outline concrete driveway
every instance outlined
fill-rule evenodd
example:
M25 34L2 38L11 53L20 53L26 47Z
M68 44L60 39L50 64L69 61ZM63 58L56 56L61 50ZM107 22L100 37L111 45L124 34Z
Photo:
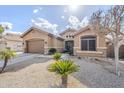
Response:
M38 56L39 56L39 54L35 54L25 53L17 53L17 56L9 60L8 65L10 65L24 61L35 57ZM0 67L2 67L4 62L2 61L4 60L0 60Z

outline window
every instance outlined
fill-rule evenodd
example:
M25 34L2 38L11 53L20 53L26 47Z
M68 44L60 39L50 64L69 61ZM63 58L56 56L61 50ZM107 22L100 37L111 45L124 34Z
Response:
M95 51L96 49L96 38L94 37L82 37L81 40L81 50L91 51Z

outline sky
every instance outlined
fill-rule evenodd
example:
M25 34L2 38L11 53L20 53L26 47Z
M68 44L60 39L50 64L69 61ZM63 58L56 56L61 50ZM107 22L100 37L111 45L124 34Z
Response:
M7 6L3 5L3 7L1 4L0 9L0 24L6 25L10 28L8 31L8 32L21 33L25 32L27 30L31 27L33 26L38 27L45 30L46 31L57 34L58 33L59 33L70 27L71 28L78 29L82 27L87 25L88 24L88 20L92 14L94 12L100 9L101 10L106 10L110 8L111 6L104 5L106 6L100 5L91 5L87 6L81 5L83 6L73 5L72 6L70 5L34 5L5 5Z

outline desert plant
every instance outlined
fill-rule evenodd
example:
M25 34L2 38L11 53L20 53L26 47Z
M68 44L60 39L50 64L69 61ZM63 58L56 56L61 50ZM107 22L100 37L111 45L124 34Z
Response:
M9 59L17 55L16 54L13 50L12 50L7 48L3 50L0 52L0 58L4 60L4 64L1 71L0 72L1 73L2 73L7 65Z
M55 53L53 56L53 57L56 61L60 60L60 59L62 55L61 53Z
M50 48L49 50L49 54L53 54L56 53L57 50L54 48Z
M79 70L79 66L73 63L73 61L69 60L60 60L56 62L51 64L48 68L49 71L51 72L55 72L55 73L60 75L61 77L62 83L62 87L66 88L67 86L68 75L74 72L80 71Z

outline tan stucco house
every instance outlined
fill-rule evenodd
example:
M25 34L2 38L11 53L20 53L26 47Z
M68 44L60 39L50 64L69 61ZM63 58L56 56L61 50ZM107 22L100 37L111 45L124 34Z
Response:
M4 34L2 38L0 40L0 48L2 49L6 48L6 47L11 49L17 52L22 52L23 50L23 40L20 36L19 34L9 33L5 33L7 34Z
M65 48L68 49L66 48L73 49L73 54L79 56L83 56L98 57L106 57L106 53L107 47L106 49L105 34L102 32L98 32L93 30L90 26L85 26L87 27L82 28L78 31L74 29L68 29L65 31L59 34L66 40L64 40ZM67 48L66 47L67 45Z
M61 33L60 32L60 36L56 36L43 30L33 27L32 27L25 32L22 36L24 44L24 52L31 53L38 53L47 54L50 48L55 48L60 52L64 51L65 50L71 51L74 55L79 56L97 57L113 57L114 53L114 51L109 42L106 38L106 34L104 32L94 31L91 26L87 26L83 28L82 28L79 30L72 29L70 28L66 30ZM124 46L121 46L119 55L122 56L124 55Z
M36 53L47 54L50 48L55 48L58 50L56 51L62 52L63 50L63 41L64 39L58 36L56 36L41 29L34 27L32 27L26 31L27 32L23 33L21 37L23 38L24 46L24 52L29 53Z

